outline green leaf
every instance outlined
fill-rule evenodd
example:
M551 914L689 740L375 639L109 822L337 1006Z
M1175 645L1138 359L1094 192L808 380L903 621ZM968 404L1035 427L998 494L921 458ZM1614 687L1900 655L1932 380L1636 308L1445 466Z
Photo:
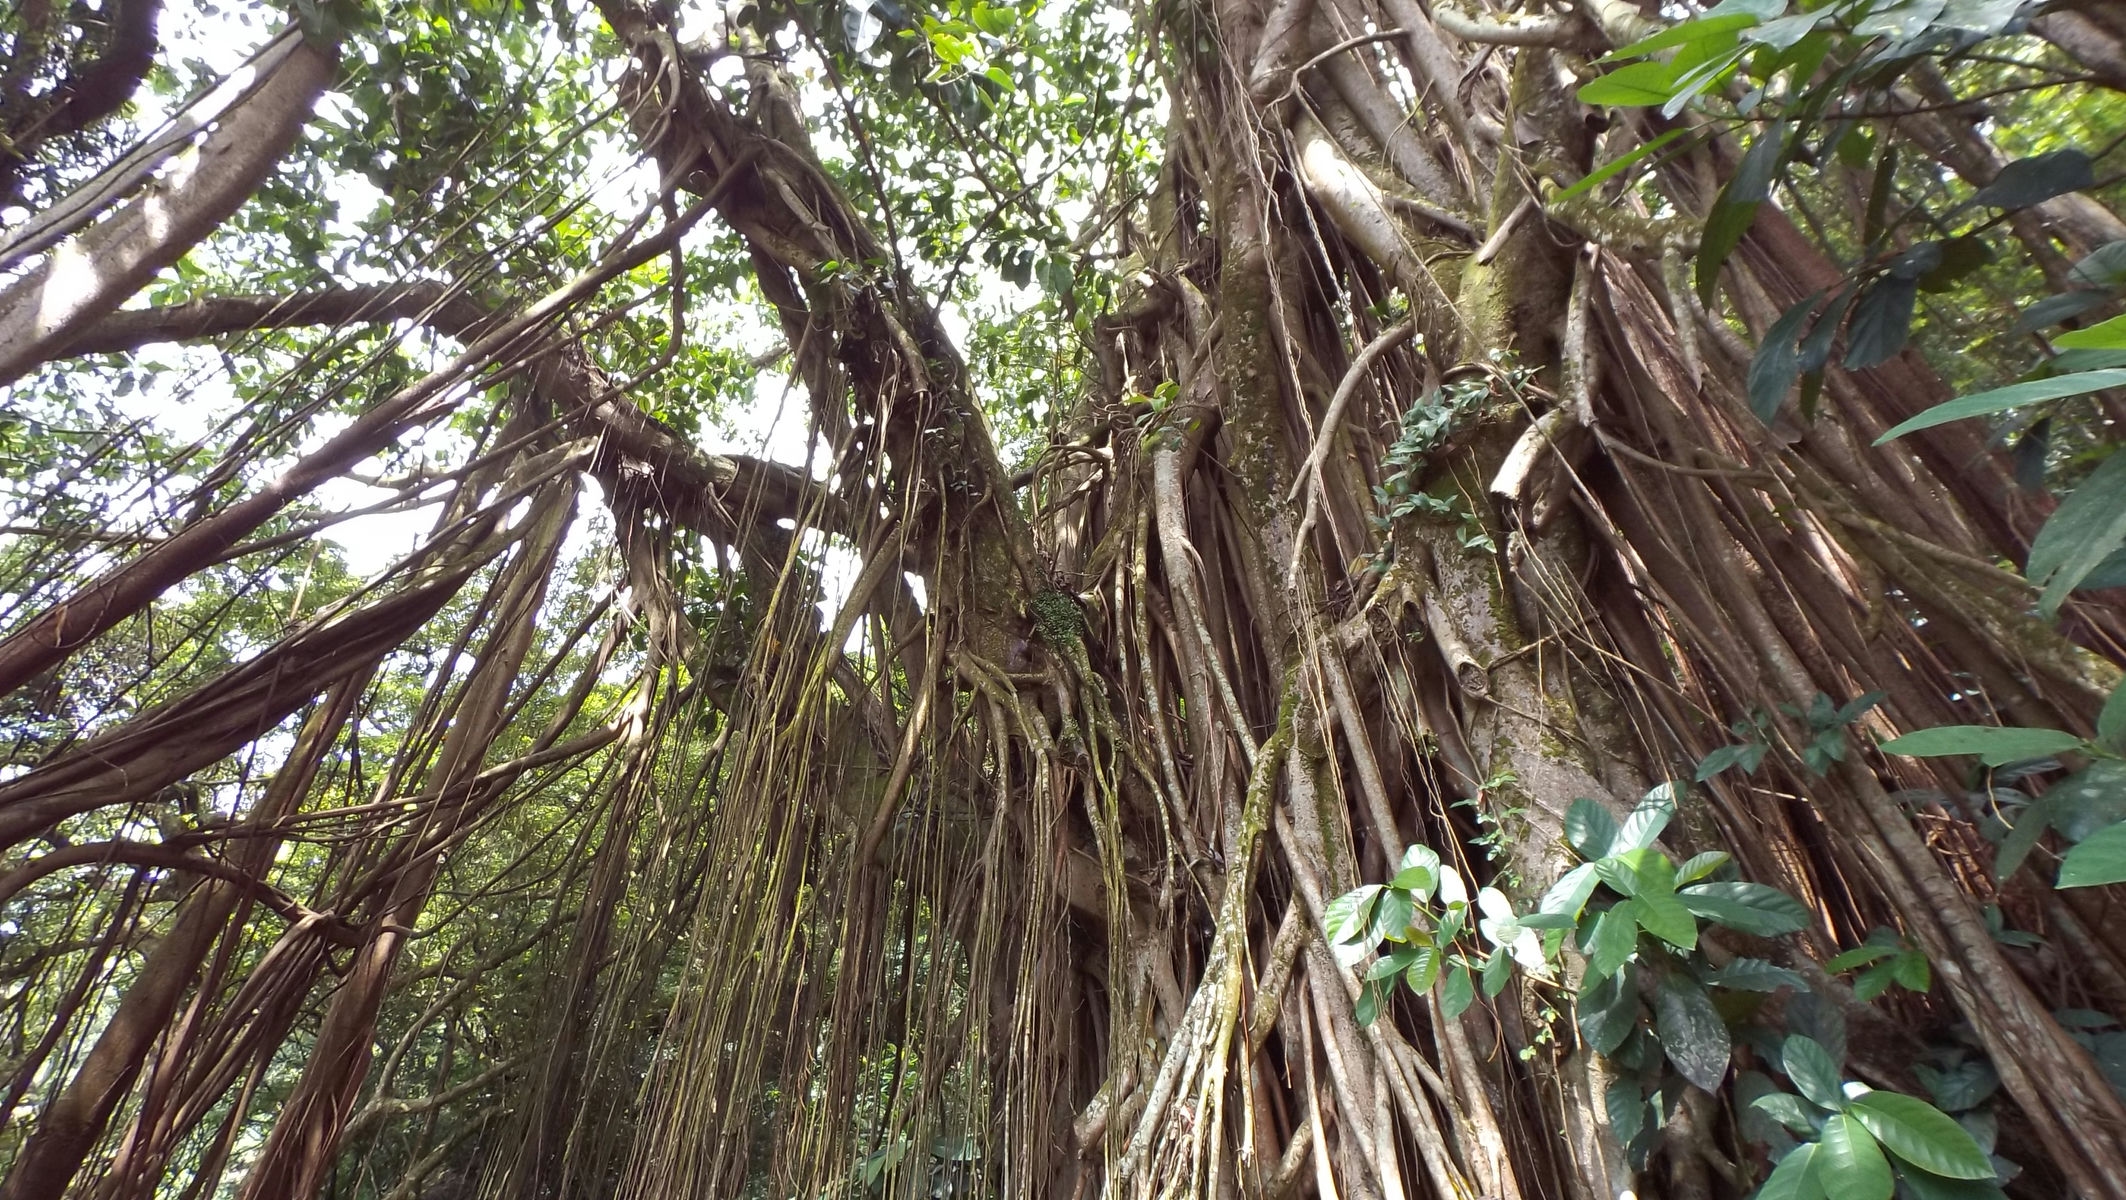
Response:
M1886 753L1916 757L1973 754L1989 767L2046 757L2081 748L2085 744L2081 738L2059 730L1993 726L1960 725L1935 727L1916 731L1882 743L1880 748Z
M1427 947L1419 950L1404 976L1406 985L1416 994L1424 995L1429 993L1440 974L1444 953L1437 948Z
M2055 345L2064 348L2095 349L2126 349L2126 316L2118 316L2090 327L2061 334L2053 339Z
M1473 1003L1475 994L1472 979L1466 966L1456 963L1447 974L1441 993L1441 1005L1443 1014L1449 1019L1459 1018Z
M2005 880L2017 870L2051 824L2056 805L2054 797L2049 793L2024 807L1997 850L1995 869L1997 879Z
M1935 22L1936 28L1945 28L1991 35L2000 33L2014 17L2025 0L1949 0Z
M1751 1106L1767 1113L1788 1129L1798 1134L1813 1134L1815 1130L1816 1111L1798 1096L1782 1092L1772 1092L1758 1097L1751 1102Z
M1931 964L1924 952L1916 949L1901 952L1892 963L1893 976L1898 984L1910 991L1923 994L1931 989Z
M1392 885L1409 891L1419 900L1429 899L1438 882L1442 861L1437 853L1423 844L1413 844L1404 853Z
M2126 756L2126 681L2114 688L2097 720L2097 743L2104 748Z
M1550 202L1556 204L1591 190L1624 172L1684 134L1685 130L1678 129L1668 131L1597 167L1577 181L1553 195Z
M1538 905L1539 912L1547 914L1560 914L1576 920L1599 881L1593 865L1584 863L1565 874L1545 892Z
M1854 27L1854 34L1859 37L1885 36L1900 41L1915 37L1924 31L1945 6L1945 0L1903 0L1899 3L1876 4Z
M1880 445L1913 432L1957 420L1997 413L2051 400L2060 399L2126 384L2126 368L2091 371L2023 382L1962 397L1933 407L1902 422L1877 438L1875 444Z
M1847 1111L1896 1156L1931 1173L1948 1178L1991 1181L1995 1176L1994 1166L1974 1139L1951 1117L1922 1100L1895 1092L1873 1091L1851 1099Z
M2109 298L2104 291L2084 289L2065 292L2046 297L2033 303L2023 311L2011 329L2012 334L2025 334L2049 327L2107 302Z
M2099 831L2075 846L2063 857L2056 886L2060 888L2094 886L2126 881L2126 821Z
M1700 880L1718 869L1730 860L1730 855L1721 851L1707 851L1698 854L1687 860L1677 869L1675 877L1678 883L1687 884Z
M1777 50L1784 51L1794 46L1813 31L1818 23L1832 15L1832 8L1826 7L1815 11L1792 14L1767 21L1758 26L1744 30L1740 35L1744 40L1769 46ZM1806 78L1804 73L1796 78Z
M1675 68L1667 63L1647 61L1628 64L1588 82L1578 89L1576 96L1582 103L1618 107L1651 106L1663 104L1674 91L1677 80Z
M1626 970L1604 979L1583 991L1577 999L1577 1026L1583 1041L1598 1054L1609 1056L1621 1046L1638 1024L1638 991L1634 979L1635 972Z
M1778 936L1805 928L1809 921L1808 911L1796 900L1775 888L1749 882L1713 882L1686 887L1679 894L1680 902L1693 914L1741 932L1762 937Z
M1599 916L1591 938L1591 945L1582 948L1588 960L1588 975L1598 979L1613 975L1631 956L1636 949L1638 929L1636 901L1626 900L1615 905Z
M2001 209L2023 208L2056 196L2093 187L2095 183L2092 159L2081 150L2071 148L2014 161L2006 165L1993 181L1972 196L1972 204Z
M1502 945L1495 948L1484 964L1481 979L1484 994L1488 997L1495 997L1501 993L1511 978L1511 959L1508 947Z
M1916 300L1917 281L1885 273L1858 296L1848 328L1847 349L1844 365L1850 369L1863 369L1877 365L1895 356L1906 343Z
M1836 1111L1845 1107L1840 1068L1827 1051L1814 1039L1800 1035L1791 1035L1781 1046L1782 1068L1802 1095L1819 1107Z
M1363 978L1367 981L1382 979L1403 972L1422 951L1413 947L1403 947L1382 956L1365 971Z
M2094 251L2071 268L2067 278L2069 283L2087 287L2115 290L2126 287L2126 238L2108 243Z
M1380 893L1374 906L1373 913L1363 944L1373 946L1386 939L1399 939L1411 925L1415 914L1415 906L1410 894L1402 889L1385 888Z
M1842 1200L1890 1200L1894 1190L1894 1181L1890 1166L1877 1143L1862 1124L1847 1114L1841 1113L1827 1120L1820 1141L1815 1170L1827 1194Z
M1704 980L1707 984L1731 989L1770 993L1784 987L1791 987L1798 991L1806 991L1809 985L1805 977L1792 970L1755 958L1739 957L1730 961L1727 965L1706 973Z
M1758 205L1768 196L1771 183L1786 158L1788 138L1784 122L1775 122L1758 136L1744 155L1733 177L1723 186L1707 216L1695 269L1696 288L1702 302L1711 307L1720 271L1753 222Z
M1610 853L1619 832L1619 825L1606 807L1594 800L1583 797L1571 801L1564 818L1564 833L1567 841L1583 859L1592 860L1603 858Z
M1817 1177L1814 1160L1820 1151L1817 1143L1809 1142L1797 1146L1782 1158L1752 1200L1823 1200L1825 1192Z
M2068 594L2104 560L2126 543L2126 450L2114 452L2088 476L2048 519L2031 545L2025 572L2032 581L2046 585L2038 607L2047 617L2055 615Z
M1325 932L1336 957L1346 966L1354 964L1373 948L1373 943L1362 941L1370 924L1374 899L1383 891L1380 885L1364 885L1330 901L1324 913Z
M1717 1091L1729 1064L1732 1051L1730 1032L1704 988L1681 972L1671 971L1662 976L1655 994L1656 1032L1670 1061L1687 1080L1710 1092Z
M1978 235L1964 235L1941 243L1941 262L1918 279L1919 289L1931 293L1940 293L1948 290L1965 277L1993 260L1993 255L1984 238Z
M1697 922L1687 907L1680 901L1672 890L1649 889L1643 889L1633 902L1637 905L1636 918L1644 929L1658 938L1686 951L1694 949L1697 942Z
M1771 326L1752 358L1747 377L1747 390L1752 411L1768 425L1772 423L1782 402L1800 373L1798 343L1802 327L1824 293L1819 290L1786 310ZM1701 765L1700 780L1708 777Z
M1380 986L1376 983L1369 981L1363 985L1354 1007L1354 1018L1361 1027L1371 1026L1377 1017L1382 998Z
M1729 13L1716 16L1708 15L1682 22L1640 40L1614 50L1595 61L1603 63L1639 57L1685 43L1707 40L1738 31L1757 23L1759 18L1753 13Z
M1610 853L1641 849L1652 845L1673 817L1676 807L1676 792L1673 784L1663 783L1650 790L1623 822Z
M1613 1081L1605 1091L1605 1107L1612 1134L1619 1144L1628 1145L1639 1133L1643 1127L1647 1105L1637 1080L1628 1078L1620 1078Z
M1871 942L1840 953L1824 963L1823 968L1827 973L1838 974L1853 970L1888 957L1898 952L1896 946L1879 942Z

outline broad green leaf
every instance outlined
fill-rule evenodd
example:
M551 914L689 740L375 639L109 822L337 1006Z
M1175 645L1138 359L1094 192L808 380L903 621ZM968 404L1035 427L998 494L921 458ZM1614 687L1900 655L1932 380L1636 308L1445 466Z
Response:
M1624 821L1611 848L1610 853L1640 849L1651 846L1673 817L1676 806L1676 792L1673 784L1663 783L1650 790Z
M1588 960L1588 974L1597 980L1612 975L1630 958L1636 947L1638 930L1636 901L1624 900L1600 915L1591 938L1591 945L1582 948Z
M1438 883L1441 864L1440 856L1430 848L1421 844L1414 844L1405 851L1393 882L1393 886L1408 890L1421 900L1429 898Z
M2126 238L2108 243L2094 251L2071 267L2068 276L2068 283L2091 288L2114 289L2126 288Z
M1997 879L2005 880L2017 870L2050 825L2055 807L2053 796L2049 794L2026 805L1997 849L1995 869Z
M1583 797L1574 800L1568 807L1563 824L1566 840L1583 859L1594 860L1607 856L1615 845L1620 826L1607 808L1597 801Z
M1373 949L1373 943L1363 941L1371 920L1374 899L1384 890L1378 885L1364 885L1329 902L1324 913L1324 926L1334 956L1345 966L1353 965Z
M1792 1035L1781 1045L1781 1058L1784 1071L1803 1095L1819 1107L1838 1111L1846 1107L1839 1066L1819 1042L1806 1036Z
M1686 951L1694 949L1697 942L1697 921L1673 891L1643 888L1633 902L1637 905L1636 918L1644 929L1658 938Z
M2107 302L2110 298L2104 291L2091 289L2078 289L2046 297L2029 305L2011 328L2011 333L2023 334L2049 327Z
M1678 894L1681 903L1693 914L1741 932L1762 937L1770 937L1795 932L1807 926L1810 914L1798 901L1778 890L1765 885L1745 882L1712 882L1687 887Z
M1588 82L1578 89L1576 96L1582 103L1619 107L1652 106L1663 104L1674 91L1677 80L1675 69L1668 63L1645 61L1628 64Z
M1792 970L1755 958L1739 957L1730 961L1727 965L1707 973L1703 979L1707 984L1732 989L1772 993L1782 987L1789 987L1804 992L1809 986L1805 977Z
M1386 888L1381 891L1375 903L1364 944L1374 945L1385 939L1399 939L1411 924L1415 914L1414 904L1409 893L1400 889Z
M2053 339L2054 345L2064 348L2095 349L2126 349L2126 316L2118 316L2084 329L2062 333Z
M1819 290L1786 310L1767 331L1752 359L1747 376L1747 390L1752 411L1768 425L1772 423L1782 402L1800 374L1798 343L1802 329L1823 293Z
M1890 1166L1879 1146L1863 1125L1847 1114L1839 1113L1825 1123L1815 1164L1815 1171L1827 1194L1842 1200L1890 1200L1894 1190L1894 1181Z
M1707 851L1700 853L1685 861L1676 871L1675 878L1679 884L1688 884L1702 879L1726 864L1730 859L1730 855L1722 851Z
M1759 204L1768 197L1771 184L1786 157L1788 141L1785 123L1776 121L1757 136L1739 163L1734 176L1723 186L1707 216L1695 265L1695 284L1702 302L1711 306L1721 268L1752 224Z
M1814 1134L1817 1111L1796 1095L1782 1092L1773 1092L1758 1097L1750 1103L1752 1107L1763 1111L1797 1134Z
M2080 842L2104 828L2126 819L2126 762L2110 759L2098 759L2082 770L2052 785L2042 797L2030 806L2050 805L2052 827L2070 842Z
M1635 981L1635 970L1625 970L1600 981L1582 992L1577 1000L1577 1027L1585 1043L1597 1053L1606 1056L1615 1052L1638 1025L1638 991Z
M1885 273L1858 296L1848 328L1847 349L1844 365L1850 369L1863 369L1877 365L1896 356L1906 343L1917 294L1917 281Z
M1647 1105L1636 1079L1621 1078L1613 1081L1605 1091L1605 1108L1612 1134L1618 1143L1628 1145L1643 1128Z
M1439 977L1443 958L1442 952L1436 948L1428 947L1419 950L1405 973L1405 983L1415 993L1421 995L1428 994Z
M1925 993L1931 989L1931 964L1924 952L1917 949L1910 949L1901 953L1893 960L1891 968L1896 982L1907 990L1917 993Z
M1811 1142L1796 1146L1780 1161L1755 1194L1753 1200L1824 1200L1825 1192L1817 1177L1814 1160L1819 1150L1818 1144Z
M2070 148L2014 161L2006 165L1991 182L1972 196L1972 204L2002 209L2023 208L2062 194L2087 189L2095 184L2093 161L2080 149Z
M1990 35L2002 32L2026 0L1948 0L1935 24L1937 28L1946 28Z
M1962 397L1933 407L1897 425L1876 439L1875 444L1880 445L1913 432L1958 420L2010 410L2042 402L2070 397L2126 384L2126 368L2080 372L2075 374L2027 381Z
M1377 1017L1382 1000L1381 989L1377 983L1369 981L1362 985L1360 993L1354 1007L1354 1018L1361 1027L1371 1026Z
M1495 948L1484 964L1481 981L1484 994L1488 997L1497 997L1510 980L1512 959L1507 946L1502 945Z
M1475 995L1472 979L1467 967L1457 963L1447 973L1441 994L1442 1013L1450 1020L1461 1016L1473 1003Z
M2126 821L2095 833L2075 846L2063 857L2056 886L2061 888L2093 886L2126 881Z
M1584 863L1570 870L1547 890L1538 905L1539 911L1546 914L1560 914L1576 920L1600 880L1592 864Z
M2115 753L2126 755L2126 683L2121 683L2114 688L2097 720L2097 741L2099 745Z
M1597 167L1577 181L1556 193L1551 200L1553 204L1564 201L1593 189L1622 173L1683 135L1687 131L1678 129L1668 131Z
M1896 946L1879 942L1871 942L1840 953L1824 963L1823 968L1828 973L1837 974L1853 970L1888 957L1898 952Z
M1719 15L1708 15L1679 23L1643 39L1627 44L1597 59L1598 64L1639 57L1682 44L1710 39L1735 32L1758 22L1759 17L1748 13L1730 13Z
M2032 581L2046 585L2038 608L2051 617L2073 589L2115 551L2126 545L2126 450L2114 452L2087 477L2048 519L2031 545L2025 572Z
M1382 979L1402 972L1412 964L1416 957L1425 951L1412 947L1403 947L1384 955L1368 967L1363 977L1367 981Z
M2081 738L2059 730L2012 727L1963 725L1935 727L1916 731L1882 743L1881 748L1886 753L1916 757L1975 754L1988 766L2000 766L2012 762L2047 757L2084 746Z
M1757 26L1743 30L1740 35L1744 40L1769 46L1777 50L1784 51L1794 46L1811 33L1821 21L1832 15L1832 9L1826 7L1815 11L1791 14L1767 21Z
M1899 2L1876 4L1854 27L1854 35L1861 37L1887 36L1897 41L1918 37L1943 10L1946 0L1903 0Z
M1658 983L1655 996L1656 1032L1670 1061L1687 1080L1710 1092L1717 1091L1728 1066L1733 1047L1728 1029L1704 988L1681 972L1669 971Z
M1851 1099L1847 1111L1884 1146L1904 1160L1934 1174L1951 1178L1991 1181L1995 1176L1994 1166L1970 1134L1951 1117L1922 1100L1895 1092L1873 1091Z

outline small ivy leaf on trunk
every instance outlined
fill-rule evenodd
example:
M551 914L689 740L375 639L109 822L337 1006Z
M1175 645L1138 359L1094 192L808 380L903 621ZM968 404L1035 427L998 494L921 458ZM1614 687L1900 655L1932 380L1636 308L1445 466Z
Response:
M1680 972L1671 971L1663 975L1656 990L1656 1031L1671 1063L1685 1079L1709 1092L1716 1091L1727 1070L1732 1051L1731 1034L1704 987Z
M2060 195L2089 188L2095 184L2092 159L2080 149L2070 148L2014 161L2004 166L1994 180L1972 196L1971 204L1999 209L2014 209L2026 207Z

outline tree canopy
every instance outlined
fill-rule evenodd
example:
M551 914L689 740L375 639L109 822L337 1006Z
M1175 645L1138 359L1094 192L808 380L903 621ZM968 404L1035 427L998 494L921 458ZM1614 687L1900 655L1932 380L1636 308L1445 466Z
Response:
M931 0L21 1L0 22L0 1200L825 1197L1847 1198L2126 1197L2126 60L2126 11L2107 0Z

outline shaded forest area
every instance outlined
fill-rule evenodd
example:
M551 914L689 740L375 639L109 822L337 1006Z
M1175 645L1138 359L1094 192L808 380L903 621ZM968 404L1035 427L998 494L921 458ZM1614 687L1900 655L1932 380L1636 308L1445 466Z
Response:
M1387 1200L2120 1200L2126 1173L2126 9L2108 0L1050 0L557 1L19 0L0 24L0 1200L1168 1197Z

